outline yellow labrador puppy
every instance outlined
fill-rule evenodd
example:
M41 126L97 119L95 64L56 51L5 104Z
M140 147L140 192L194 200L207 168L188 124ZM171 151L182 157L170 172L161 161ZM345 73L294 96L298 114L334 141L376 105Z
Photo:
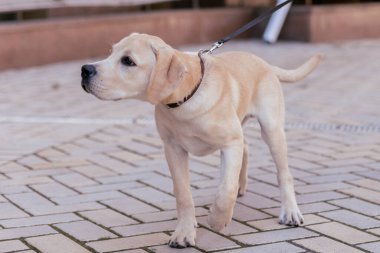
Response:
M158 37L134 33L114 45L111 55L105 60L82 66L82 87L88 92L103 100L115 100L134 98L149 102L155 106L155 117L158 131L164 143L165 154L173 180L178 216L178 224L169 242L169 246L179 248L195 245L197 223L190 189L188 161L188 153L200 156L207 155L217 150L221 150L221 166L222 174L215 201L211 207L208 222L212 229L220 232L231 220L237 195L243 195L247 185L247 160L248 156L243 134L242 124L248 115L254 115L260 124L262 137L269 147L278 171L278 180L281 193L281 212L278 221L283 224L297 226L303 223L303 218L296 202L292 176L288 168L286 139L283 128L284 124L284 102L280 81L294 82L306 77L317 65L321 57L316 55L296 70L286 70L270 65L254 55L242 52L232 52L215 55L186 53L175 50Z

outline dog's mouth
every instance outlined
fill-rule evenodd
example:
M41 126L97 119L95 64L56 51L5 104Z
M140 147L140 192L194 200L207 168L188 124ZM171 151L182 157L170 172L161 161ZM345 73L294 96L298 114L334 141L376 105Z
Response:
M81 84L82 87L85 92L90 93L86 86L86 84L85 80L82 79Z

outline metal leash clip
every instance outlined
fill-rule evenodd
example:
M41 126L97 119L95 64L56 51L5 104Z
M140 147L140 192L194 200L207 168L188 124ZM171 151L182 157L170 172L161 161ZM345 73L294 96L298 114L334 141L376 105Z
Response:
M206 54L204 53L212 54L212 52L220 47L225 43L221 41L218 41L214 43L210 49L201 50L199 51L199 55L201 55Z

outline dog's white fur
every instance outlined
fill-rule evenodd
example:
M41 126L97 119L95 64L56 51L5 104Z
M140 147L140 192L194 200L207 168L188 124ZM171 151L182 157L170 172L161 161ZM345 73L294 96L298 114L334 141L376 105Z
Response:
M177 108L169 109L165 104L180 101L192 91L201 78L201 69L200 60L196 54L183 53L173 49L158 37L142 34L132 34L113 46L113 51L107 59L94 63L97 73L88 83L87 90L99 98L106 100L114 100L132 98L148 101L156 106L155 115L158 131L164 143L165 153L173 180L178 212L178 224L170 240L170 245L174 247L185 247L195 244L196 230L197 223L190 188L188 162L188 153L200 156L209 154L217 150L221 150L221 180L214 203L211 208L208 220L210 227L217 231L223 229L231 220L237 195L244 195L247 185L247 163L248 155L242 128L242 123L246 116L253 114L260 124L262 137L268 145L278 172L278 180L281 193L281 211L279 219L280 223L297 226L304 221L296 202L292 177L288 167L286 141L284 131L284 102L280 81L295 82L305 77L316 67L320 59L319 55L313 57L296 70L286 70L272 66L252 54L241 52L234 52L202 56L205 70L202 82L198 90L191 99ZM120 59L124 56L129 56L138 66L124 66Z

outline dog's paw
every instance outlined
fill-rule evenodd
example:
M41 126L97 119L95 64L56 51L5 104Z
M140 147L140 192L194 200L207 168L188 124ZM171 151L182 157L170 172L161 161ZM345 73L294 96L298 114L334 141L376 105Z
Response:
M224 228L232 221L233 208L228 208L222 209L218 207L218 206L214 204L211 208L210 210L210 214L208 216L208 220L207 220L210 227L212 229L217 232L221 231Z
M238 197L240 197L244 196L244 195L246 192L247 186L247 182L243 182L245 183L240 183L239 189L238 192Z
M176 229L172 235L168 243L170 247L175 248L184 248L188 247L195 246L196 231L197 223L195 219L192 220L180 222L178 223Z
M291 208L287 208L283 207L281 209L281 213L279 219L279 223L282 224L290 226L298 226L304 223L304 219L301 212L296 204Z

